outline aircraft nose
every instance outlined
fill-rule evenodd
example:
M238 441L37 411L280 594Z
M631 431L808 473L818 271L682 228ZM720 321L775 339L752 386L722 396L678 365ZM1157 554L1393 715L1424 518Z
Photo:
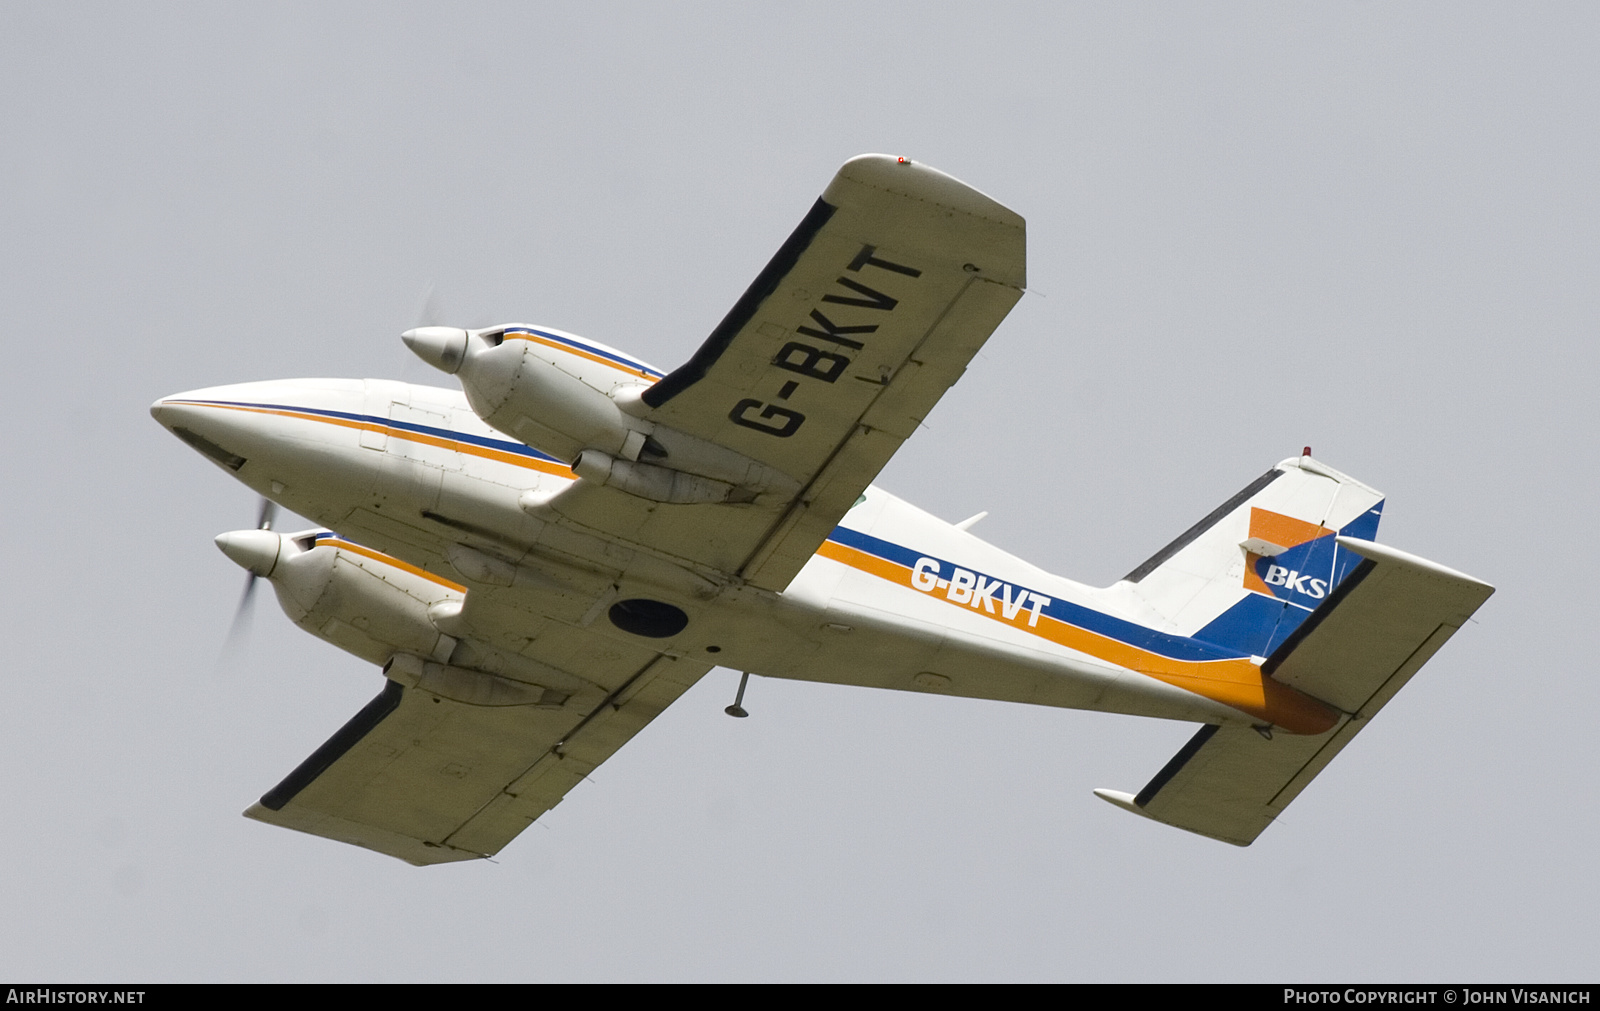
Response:
M149 410L152 417L165 428L173 429L199 413L196 408L195 402L204 398L195 395L206 391L194 391L170 395L159 399L152 403Z
M167 397L156 400L150 407L150 414L157 422L170 429L176 422L177 409L172 402L179 397Z
M237 472L247 460L249 440L236 419L228 416L233 412L220 412L205 406L210 389L164 397L151 405L150 413L157 422L192 448L230 470Z

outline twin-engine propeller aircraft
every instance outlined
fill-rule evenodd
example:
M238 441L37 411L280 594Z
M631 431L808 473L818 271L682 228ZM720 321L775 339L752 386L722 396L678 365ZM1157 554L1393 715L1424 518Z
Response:
M953 526L869 485L1018 300L1025 286L1023 218L960 181L904 159L869 154L847 163L695 356L670 374L604 345L544 326L422 327L402 335L416 355L460 381L462 392L377 380L304 379L215 387L164 398L151 408L159 423L252 489L326 527L293 534L254 528L216 538L227 557L272 584L282 607L300 627L384 669L383 691L245 814L426 865L494 855L715 665L778 677L1142 715L1204 725L1138 794L1096 790L1104 800L1150 819L1247 846L1493 592L1488 584L1375 542L1383 496L1306 454L1279 463L1110 588L1090 588L1038 569Z

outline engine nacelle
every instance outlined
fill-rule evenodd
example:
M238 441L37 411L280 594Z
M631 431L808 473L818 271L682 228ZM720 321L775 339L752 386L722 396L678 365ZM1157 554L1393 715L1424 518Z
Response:
M427 577L382 561L380 556L321 531L288 535L266 530L248 530L219 535L217 545L236 563L271 582L281 608L297 626L380 667L399 651L443 662L449 661L457 640L443 633L429 620L429 607L451 600L459 602L464 594Z
M444 327L424 327L406 332L402 338L417 355L438 369L458 376L471 408L489 425L574 466L581 477L654 501L669 503L755 503L784 501L798 491L801 483L769 466L714 443L652 422L640 396L657 374L608 349L554 330L512 326L481 331Z
M471 408L490 426L570 464L583 449L594 449L629 460L637 459L645 445L648 427L623 411L611 394L619 393L625 401L630 387L641 387L641 378L595 362L577 351L564 351L542 332L521 328L472 332L448 327L427 327L407 332L403 337L412 350L435 367L458 376ZM551 330L555 337L568 337Z
M469 705L561 708L578 692L597 699L608 690L549 665L466 638L471 631L462 618L464 595L458 587L325 531L283 535L269 530L242 530L218 536L217 545L238 565L271 582L281 607L298 627L384 669L386 676L406 686Z

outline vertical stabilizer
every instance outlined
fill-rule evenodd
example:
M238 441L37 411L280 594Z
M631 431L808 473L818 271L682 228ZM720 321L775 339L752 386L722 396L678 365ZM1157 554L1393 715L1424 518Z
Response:
M1360 562L1360 557L1336 542L1337 535L1373 540L1381 517L1383 497L1379 492L1305 455L1280 462L1125 577L1112 590L1123 605L1145 621L1179 634L1189 635L1226 648L1264 657L1281 644Z

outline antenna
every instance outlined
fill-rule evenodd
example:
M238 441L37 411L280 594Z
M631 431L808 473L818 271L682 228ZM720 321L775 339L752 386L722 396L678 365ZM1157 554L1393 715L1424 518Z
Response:
M738 718L748 717L749 713L741 706L750 675L746 670L742 675L735 702L723 710L727 715Z

